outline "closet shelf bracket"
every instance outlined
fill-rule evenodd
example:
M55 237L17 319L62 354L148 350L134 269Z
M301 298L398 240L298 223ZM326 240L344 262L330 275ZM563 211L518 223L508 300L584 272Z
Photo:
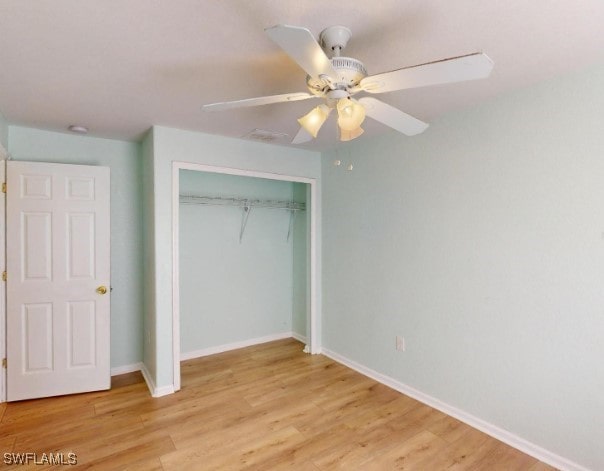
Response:
M242 215L240 233L239 238L239 242L241 245L242 240L251 210L251 206L244 206L242 209Z

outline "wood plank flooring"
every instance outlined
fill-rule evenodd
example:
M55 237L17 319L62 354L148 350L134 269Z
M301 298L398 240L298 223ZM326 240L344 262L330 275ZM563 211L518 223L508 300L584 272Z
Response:
M39 461L43 453L76 452L79 469L176 470L238 470L242 469L315 471L332 470L507 470L547 471L552 468L442 413L361 375L321 355L312 356L302 353L302 345L293 338L182 362L182 389L178 394L152 399L140 374L135 373L114 377L111 391L35 400L0 405L0 466L5 452L36 452ZM72 467L29 464L17 469L68 469Z

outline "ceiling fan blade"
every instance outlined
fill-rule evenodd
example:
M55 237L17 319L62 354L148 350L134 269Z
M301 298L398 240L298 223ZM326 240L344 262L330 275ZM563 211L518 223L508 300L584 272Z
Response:
M292 144L299 144L313 140L313 136L307 131L302 127L301 126L298 132L292 141Z
M203 105L202 108L205 111L220 111L230 109L245 107L257 106L277 103L303 100L313 98L317 98L316 96L308 93L304 93L292 93L277 95L260 97L233 101L216 103Z
M429 125L377 99L370 97L364 97L358 100L365 108L366 115L408 136L412 136L420 133L427 129Z
M365 77L360 83L361 88L368 93L381 93L405 89L485 78L491 73L494 63L488 56L482 53L474 53L467 55L423 64Z
M322 74L336 80L337 74L332 65L330 60L326 55L310 31L305 28L286 25L275 25L264 30L272 40L277 44L309 75L314 78L320 78Z

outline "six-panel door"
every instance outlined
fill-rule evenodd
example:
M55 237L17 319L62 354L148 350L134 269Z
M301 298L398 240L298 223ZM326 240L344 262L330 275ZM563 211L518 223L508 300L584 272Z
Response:
M9 401L106 389L110 388L110 270L109 169L105 167L8 161L7 167L7 397Z

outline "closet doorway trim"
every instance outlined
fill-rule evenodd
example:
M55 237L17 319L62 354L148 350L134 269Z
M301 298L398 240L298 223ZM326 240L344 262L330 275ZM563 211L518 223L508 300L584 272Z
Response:
M317 255L317 178L312 178L249 170L192 163L187 162L173 161L172 166L172 305L173 382L174 391L178 391L181 385L180 364L180 296L179 273L179 221L180 187L180 170L188 170L260 178L309 184L310 190L310 206L307 200L307 209L310 209L309 253L310 267L310 283L308 288L310 292L310 323L307 342L311 354L321 353L321 346L317 327L320 323L320 313L317 298L318 291L317 280L317 268L318 264Z

